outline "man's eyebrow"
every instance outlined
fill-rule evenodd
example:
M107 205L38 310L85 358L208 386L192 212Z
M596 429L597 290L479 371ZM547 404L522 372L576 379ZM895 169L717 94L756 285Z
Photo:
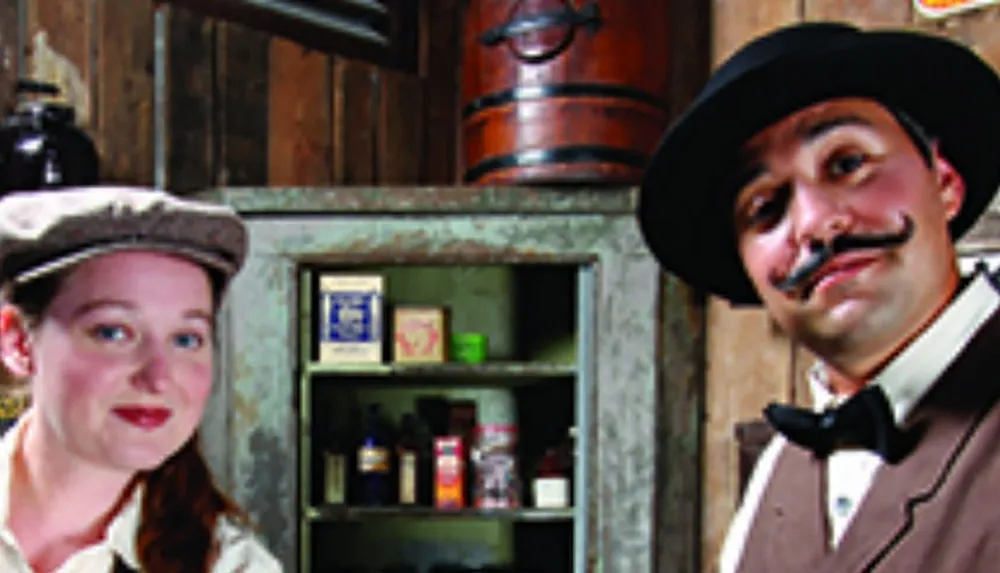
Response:
M851 125L855 126L872 127L871 122L857 115L847 114L835 116L812 122L804 122L797 132L801 140L805 142L810 142L837 128ZM752 159L741 167L731 180L730 188L738 192L748 186L767 172L766 164L757 159Z
M871 122L857 115L840 115L821 120L817 122L808 123L798 130L801 138L805 141L812 141L836 128L848 125L871 127Z

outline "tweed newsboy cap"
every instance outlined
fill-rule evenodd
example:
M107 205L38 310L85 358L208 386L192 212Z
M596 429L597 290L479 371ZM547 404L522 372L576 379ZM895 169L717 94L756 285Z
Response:
M125 250L150 250L178 255L217 272L226 284L238 272L244 262L247 246L247 232L241 219L233 210L225 206L180 198L161 190L126 187L88 187L12 193L0 199L0 281L21 283L62 270L101 254Z

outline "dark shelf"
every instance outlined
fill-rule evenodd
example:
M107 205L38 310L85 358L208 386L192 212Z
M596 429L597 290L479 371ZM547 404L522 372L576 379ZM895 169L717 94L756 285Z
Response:
M549 509L543 508L497 509L482 509L468 508L453 510L442 510L431 507L416 506L358 507L336 505L307 508L306 519L315 522L371 521L391 519L477 519L528 522L571 522L574 516L572 508Z
M317 377L349 377L353 378L372 377L391 378L396 377L419 378L502 379L510 380L546 378L573 378L576 374L576 367L572 364L535 363L519 362L488 362L480 364L446 363L438 364L327 364L311 363L306 368L307 374Z

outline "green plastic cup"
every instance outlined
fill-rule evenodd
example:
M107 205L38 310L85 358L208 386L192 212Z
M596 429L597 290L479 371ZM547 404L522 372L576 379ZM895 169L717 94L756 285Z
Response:
M486 335L479 333L454 333L451 337L451 345L450 352L452 361L473 364L478 364L486 361L488 349L488 339Z

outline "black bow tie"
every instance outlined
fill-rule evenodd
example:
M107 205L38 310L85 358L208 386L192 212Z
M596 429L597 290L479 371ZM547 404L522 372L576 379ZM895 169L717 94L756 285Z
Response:
M896 426L893 413L887 398L879 386L867 386L838 407L818 413L787 405L771 404L764 410L764 415L772 426L789 440L812 451L820 458L826 458L834 449L847 448L863 448L878 453L887 463L897 463L908 454L915 442L915 434L904 431Z

